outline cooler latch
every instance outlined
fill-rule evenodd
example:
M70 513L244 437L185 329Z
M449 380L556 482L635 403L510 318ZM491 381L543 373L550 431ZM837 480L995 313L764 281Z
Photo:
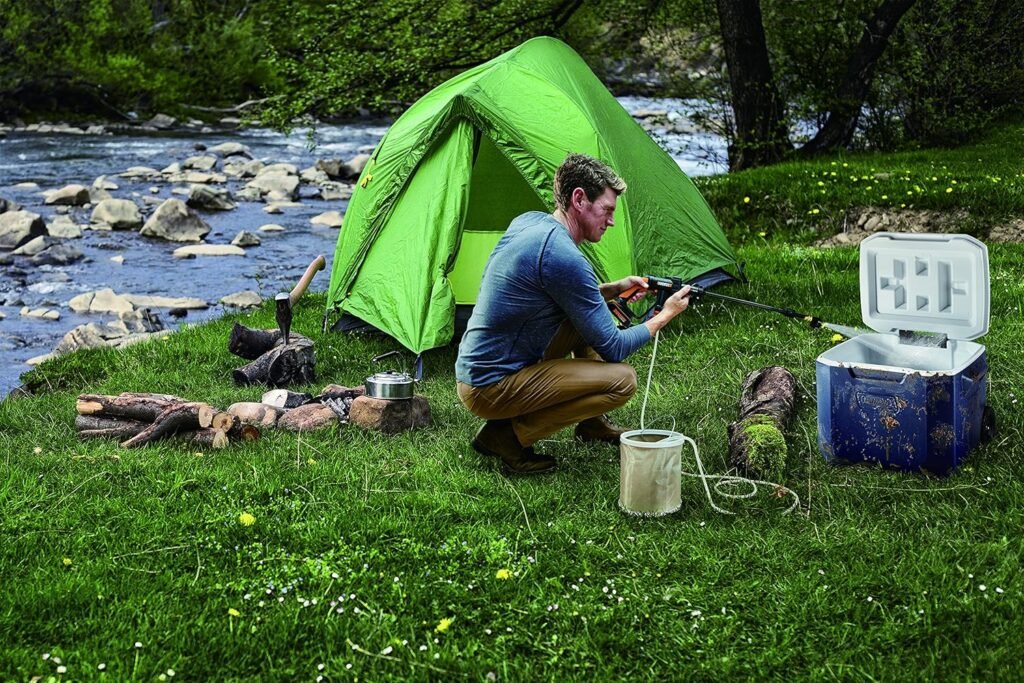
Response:
M900 343L915 346L935 348L947 348L948 336L944 333L933 333L905 330L898 330Z

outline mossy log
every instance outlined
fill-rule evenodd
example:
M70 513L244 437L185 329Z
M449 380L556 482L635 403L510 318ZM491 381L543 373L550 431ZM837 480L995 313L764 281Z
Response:
M772 366L749 373L743 383L738 420L729 425L729 464L750 476L781 478L785 473L787 450L784 433L795 409L797 387L795 377L784 367Z

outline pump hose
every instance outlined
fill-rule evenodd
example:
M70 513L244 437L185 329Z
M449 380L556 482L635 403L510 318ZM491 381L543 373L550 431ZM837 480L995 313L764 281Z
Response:
M718 506L713 499L712 490L719 496L729 499L750 499L758 494L758 485L770 486L775 491L782 491L793 498L793 503L781 514L788 514L799 506L800 500L796 492L789 488L770 481L749 479L738 475L710 475L706 473L695 441L686 435L682 435L683 440L689 443L693 451L698 473L682 471L680 475L700 479L710 506L718 513L732 515L736 514ZM645 415L660 334L660 330L655 333L650 363L643 398L640 421L641 431L646 431ZM735 493L725 489L741 485L750 486L747 491ZM708 485L710 480L716 480L712 487Z

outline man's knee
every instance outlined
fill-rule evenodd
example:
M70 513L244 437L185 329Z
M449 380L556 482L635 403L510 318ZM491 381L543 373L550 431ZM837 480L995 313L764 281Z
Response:
M614 369L614 380L611 388L614 395L621 397L623 403L636 393L638 386L638 382L635 369L630 365L626 363L609 364L610 369Z

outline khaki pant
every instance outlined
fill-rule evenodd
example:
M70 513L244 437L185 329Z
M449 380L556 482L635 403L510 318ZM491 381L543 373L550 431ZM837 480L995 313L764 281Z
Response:
M625 404L637 390L637 377L634 369L626 363L607 363L600 359L567 320L561 326L545 352L543 359L494 384L477 388L458 381L457 392L464 405L474 414L488 420L511 418L514 430L523 447L527 447L567 426L589 418L596 417ZM565 358L571 351L574 358Z

